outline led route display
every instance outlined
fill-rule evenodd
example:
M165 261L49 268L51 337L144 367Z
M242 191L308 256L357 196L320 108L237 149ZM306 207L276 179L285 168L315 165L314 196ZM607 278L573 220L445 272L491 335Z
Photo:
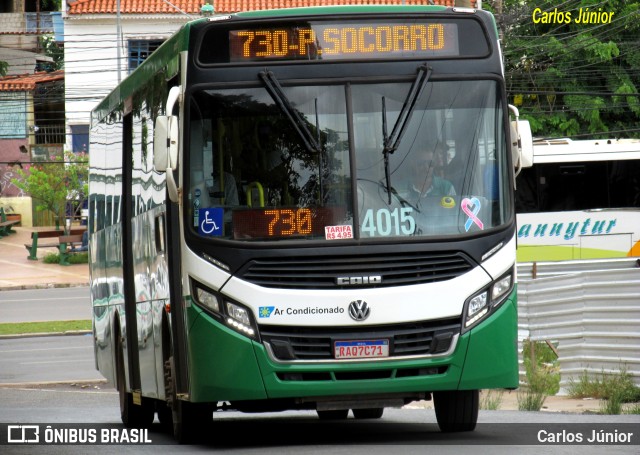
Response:
M387 23L383 24L366 22L338 25L334 23L323 23L300 25L289 25L280 27L233 30L229 31L229 50L231 62L274 60L384 59L389 58L421 58L439 56L459 56L458 41L458 26L454 23Z

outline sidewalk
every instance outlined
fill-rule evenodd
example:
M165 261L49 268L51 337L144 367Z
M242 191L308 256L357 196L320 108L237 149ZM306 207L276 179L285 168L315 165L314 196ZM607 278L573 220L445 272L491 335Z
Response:
M48 248L38 249L38 261L27 259L29 253L24 244L30 244L32 228L16 227L14 233L0 238L0 290L17 289L24 289L77 286L88 285L89 281L89 271L88 264L75 264L67 266L63 266L56 264L45 264L42 259L47 253L57 252L54 248Z

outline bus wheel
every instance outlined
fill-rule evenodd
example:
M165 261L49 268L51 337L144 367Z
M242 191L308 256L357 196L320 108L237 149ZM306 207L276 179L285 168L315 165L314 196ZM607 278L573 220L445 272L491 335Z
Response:
M119 396L120 409L121 419L124 425L128 428L149 428L154 419L154 409L147 400L142 399L142 405L134 405L132 393L127 392L126 387L123 346L121 337L118 333L118 340L116 354L117 358L116 367L116 379Z
M353 414L356 419L377 419L382 417L385 408L367 408L365 409L352 409Z
M317 410L318 417L322 420L342 420L347 419L348 415L349 409L342 410Z
M478 417L479 403L479 390L460 390L458 391L452 391L434 392L434 404L437 421L442 432L453 432L472 431L475 429Z
M175 440L181 444L193 442L204 439L209 433L210 429L206 427L213 425L213 411L212 407L206 404L198 404L178 399L175 381L175 367L172 355L169 359L165 364L165 370L169 369L170 373L168 376L169 380L167 386L170 391L169 401L171 408L171 420L173 424L173 432Z

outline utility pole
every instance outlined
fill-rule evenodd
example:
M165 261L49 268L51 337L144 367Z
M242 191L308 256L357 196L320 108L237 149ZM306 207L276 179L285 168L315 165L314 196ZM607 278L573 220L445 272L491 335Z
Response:
M120 0L117 0L116 5L116 35L117 44L116 42L117 54L117 79L118 85L121 81L121 35L122 33L121 28L120 5Z
M36 3L36 53L39 54L40 52L40 0L37 0Z

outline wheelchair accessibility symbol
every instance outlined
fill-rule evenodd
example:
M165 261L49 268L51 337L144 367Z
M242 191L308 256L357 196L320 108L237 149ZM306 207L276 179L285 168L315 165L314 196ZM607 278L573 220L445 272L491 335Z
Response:
M207 236L220 236L224 233L222 231L224 210L221 208L201 208L199 211L199 234Z

